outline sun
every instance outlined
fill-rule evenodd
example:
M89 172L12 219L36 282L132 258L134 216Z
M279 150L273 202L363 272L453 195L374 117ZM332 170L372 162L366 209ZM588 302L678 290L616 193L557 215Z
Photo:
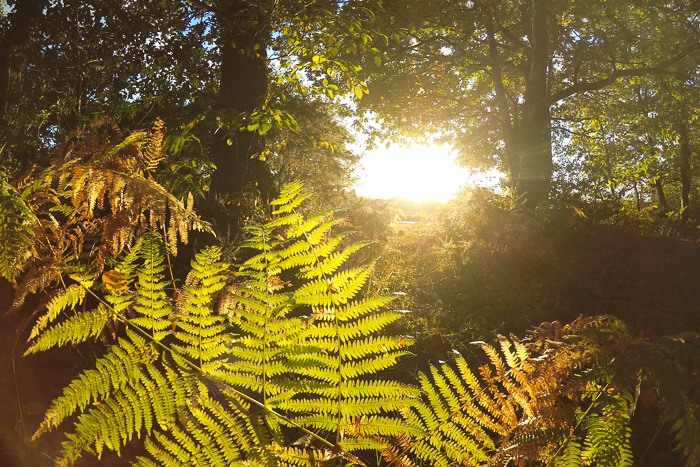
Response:
M453 152L446 146L430 145L426 146L416 144L409 147L393 145L386 149L382 148L366 152L362 159L362 168L358 173L359 179L355 188L358 195L375 198L391 198L398 197L416 201L425 201L430 200L445 202L452 198L461 186L473 180L471 170L455 165Z

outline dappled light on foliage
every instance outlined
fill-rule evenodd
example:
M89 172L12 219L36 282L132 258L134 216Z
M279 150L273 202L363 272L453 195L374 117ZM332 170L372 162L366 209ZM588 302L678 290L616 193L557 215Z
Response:
M178 240L187 244L188 230L209 230L209 225L194 214L192 197L182 200L176 198L154 180L151 174L162 160L161 147L164 129L162 121L157 120L151 132L138 131L124 137L114 122L105 117L85 130L72 133L65 142L55 150L51 164L44 168L35 165L28 172L16 174L14 187L3 180L3 217L5 228L16 231L16 235L7 235L0 251L3 277L17 284L12 310L17 312L28 294L52 289L70 274L93 278L107 267L108 258L118 256L148 230L161 232L172 255L177 254ZM85 292L79 288L74 290L73 304L85 299ZM57 311L50 311L51 320Z
M700 17L696 0L608 0L604 2L564 0L173 0L165 3L122 0L0 0L0 354L0 464L14 466L232 466L265 467L630 466L700 466L700 229L700 144ZM411 141L445 144L465 171L504 174L494 190L466 184L446 203L364 198L356 184L364 149ZM408 198L431 198L435 184L445 189L448 176L427 177L439 165L430 150L414 158L419 175L411 181L397 173L405 159L371 173L405 185Z
M633 461L632 417L640 406L657 414L660 423L669 422L674 444L684 457L695 456L700 439L697 406L688 401L696 393L700 334L689 332L662 337L634 336L618 318L607 316L579 317L567 326L555 321L538 326L523 341L514 335L468 344L485 352L487 362L476 366L453 349L454 361L430 365L412 382L375 376L395 374L406 380L407 374L392 370L408 357L413 337L386 332L403 326L404 312L389 309L397 294L378 294L366 286L378 280L384 290L391 284L376 277L375 261L353 264L348 259L370 243L350 240L350 233L330 211L305 215L298 209L309 197L298 181L285 186L270 204L270 220L247 226L248 239L240 246L253 254L236 266L221 261L221 248L209 246L195 255L185 283L178 287L173 279L166 239L147 231L100 276L71 273L69 285L59 289L32 331L25 355L101 340L111 342L92 368L83 370L50 405L33 439L68 424L75 430L67 433L57 465L71 465L86 453L121 452L136 437L144 441L135 465L150 466L181 459L218 466L243 461L252 465L310 465L316 458L367 466L372 451L390 465L509 465L538 461L566 465L594 462L599 465L630 466ZM446 209L469 206L472 214L460 218L488 241L474 249L504 241L508 232L492 223L510 222L518 233L535 228L492 193L476 190ZM445 272L455 261L454 245L442 243L431 270ZM308 439L312 446L300 451L291 439ZM463 250L454 274L470 265ZM416 308L415 315L425 314L426 308ZM434 236L420 240L430 245Z

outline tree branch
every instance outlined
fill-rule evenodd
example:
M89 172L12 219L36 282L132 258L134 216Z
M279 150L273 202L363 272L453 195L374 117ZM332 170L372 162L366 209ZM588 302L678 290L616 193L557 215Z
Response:
M700 50L700 43L694 43L689 45L677 55L655 66L629 69L625 69L615 70L607 77L598 81L588 82L579 82L552 95L548 99L548 105L552 105L561 100L582 92L599 90L614 83L619 78L624 77L639 76L656 75L668 73L670 67L678 63L686 57L696 51Z

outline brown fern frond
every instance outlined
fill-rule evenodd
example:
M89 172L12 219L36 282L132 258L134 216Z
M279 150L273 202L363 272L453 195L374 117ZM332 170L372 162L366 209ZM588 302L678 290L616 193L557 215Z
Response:
M405 435L398 438L398 446L392 445L387 445L379 451L383 459L389 463L387 464L396 467L416 467L416 465L405 452L406 447L410 446L411 438Z
M209 230L208 224L202 221L193 213L191 205L187 206L152 179L93 166L74 167L70 193L73 206L85 219L90 219L106 207L105 199L112 213L112 220L105 223L105 231L100 248L103 254L108 251L115 255L121 251L135 235L139 227L154 231L165 230L170 250L176 256L178 238L185 244L188 240L187 232L191 229L203 231Z
M505 366L500 356L493 346L485 343L481 343L480 346L489 358L490 362L496 369L498 375L504 374L506 370Z
M499 341L501 348L501 352L504 356L506 360L508 367L512 369L518 367L520 362L516 355L511 351L512 343L508 339L503 336L499 334L497 337Z
M162 145L164 137L165 124L159 117L155 122L147 141L140 154L140 158L146 172L150 172L156 168L158 164L163 158L162 149Z
M84 129L71 132L65 142L55 150L52 164L43 171L35 167L14 182L24 187L25 201L37 220L30 227L34 234L34 242L23 251L17 261L18 269L24 269L24 277L20 279L12 311L17 311L28 294L55 285L62 275L62 268L72 262L81 262L97 274L101 272L107 258L118 256L147 230L162 231L172 254L176 254L178 240L187 243L190 228L210 232L210 226L194 214L192 196L184 202L179 200L154 180L147 171L155 169L160 157L164 127L162 120L156 121L151 132L137 131L124 138L115 122L107 118L101 118Z
M8 310L8 313L16 314L24 302L27 296L50 286L58 284L62 274L59 268L54 264L42 265L28 264L26 267L27 271L16 285L14 299L12 304Z

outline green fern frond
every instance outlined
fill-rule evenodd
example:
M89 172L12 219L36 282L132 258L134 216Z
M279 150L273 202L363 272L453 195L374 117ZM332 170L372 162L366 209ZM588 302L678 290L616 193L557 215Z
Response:
M311 193L303 193L303 184L297 180L284 186L279 195L276 199L269 203L273 206L281 206L272 212L273 215L277 215L292 212L302 204L307 199L311 196Z
M382 335L388 325L401 318L402 314L384 310L392 298L362 296L371 272L371 265L348 269L346 262L364 243L345 245L348 234L332 232L339 222L326 213L307 219L296 211L306 197L299 184L284 188L282 198L272 203L276 208L273 221L248 230L252 238L244 244L257 253L234 272L240 283L226 286L228 265L220 261L220 250L210 247L196 255L184 286L178 292L166 278L164 241L156 235L145 235L110 271L106 271L96 289L104 301L92 312L81 312L53 327L40 329L32 351L96 336L105 324L87 325L97 316L127 323L126 336L117 340L91 370L84 371L52 405L36 435L58 425L68 417L77 415L74 433L68 433L61 458L68 464L87 451L99 456L105 448L116 451L136 436L145 435L144 445L151 458L139 457L136 465L304 465L340 456L350 463L361 463L350 451L389 449L391 437L422 436L426 428L409 415L405 421L392 416L398 411L422 414L411 409L421 389L373 377L395 364L413 341L409 338ZM284 447L283 433L302 432L328 448ZM66 298L59 308L77 310L75 299ZM83 201L99 206L100 200L88 193ZM66 177L65 189L73 188L74 176ZM463 427L464 421L455 416L454 426ZM309 316L289 317L292 312Z
M338 332L338 336L343 342L354 339L360 336L378 332L390 324L404 317L401 313L390 312L386 312L381 314L376 314L364 317L353 323L339 325ZM408 344L412 343L411 339L406 338L402 340ZM338 317L340 322L341 317Z
M356 301L351 301L337 309L338 319L342 321L349 321L373 313L375 310L385 308L389 303L395 299L395 296L376 296L378 297L366 298L366 297ZM399 320L402 315L399 312L395 314Z
M554 460L552 464L555 467L579 467L583 465L582 450L582 444L580 438L572 436L565 445L561 452Z
M135 467L160 467L164 466L169 467L182 467L183 464L173 458L167 453L160 450L154 445L150 439L146 439L144 442L144 446L148 453L161 462L157 463L149 458L141 456L137 456L135 461L130 464Z
M121 446L126 444L135 434L140 437L141 431L158 434L157 429L171 431L177 429L178 413L177 401L188 401L203 389L193 376L180 371L162 371L155 367L155 358L138 365L134 378L122 378L121 386L115 386L109 396L102 399L80 415L75 425L75 432L64 445L63 457L72 461L71 456L82 451L93 452L99 457L105 447L118 453Z
M456 355L457 372L446 363L439 368L431 367L431 375L420 374L419 378L425 398L413 407L401 411L405 423L420 433L403 450L432 465L479 465L490 459L490 452L496 448L494 441L489 433L507 431L500 413L495 404L469 368L461 355Z
M233 399L226 408L217 401L209 397L199 398L202 416L205 415L204 409L209 413L208 417L215 421L211 421L212 431L220 430L220 443L226 443L225 450L230 454L225 454L232 459L255 450L260 447L261 442L252 421L246 415L247 409L239 404L235 404ZM199 414L195 414L196 419Z
M315 306L328 307L342 305L346 303L357 296L368 279L371 273L371 265L349 269L328 277L321 278L308 282L297 289L294 294L297 303Z
M175 322L177 329L174 336L183 343L172 346L180 353L188 356L196 361L199 367L208 372L222 363L213 361L219 358L228 351L228 339L225 333L224 318L213 314L211 307L213 296L225 287L225 276L220 274L228 268L228 264L218 262L221 251L217 248L209 248L197 254L192 262L192 270L187 280L184 292L185 296Z
M84 312L71 317L65 321L41 333L35 343L31 345L25 353L27 355L46 350L52 347L65 345L66 343L75 344L83 342L89 338L99 336L113 315L113 311L101 305L96 309L88 312Z
M62 396L54 400L45 415L44 420L35 434L34 439L46 431L58 426L66 417L70 416L78 410L84 410L92 401L96 402L108 398L111 393L124 385L138 380L140 371L139 367L155 360L158 356L153 347L133 331L127 330L128 339L119 339L118 344L111 347L109 352L98 360L94 370L87 370L65 388Z
M305 222L300 227L302 231L306 233L306 241L312 246L318 245L330 232L332 228L342 222L342 219L334 218L326 220L315 225L315 221L311 223ZM307 228L307 224L308 224L314 228Z
M345 358L349 360L358 360L370 355L380 354L385 354L396 350L405 348L408 343L400 341L393 337L382 336L380 337L371 337L361 340L352 340L341 345L340 354Z
M36 221L36 217L21 195L17 194L7 181L4 173L0 171L0 275L13 283L18 270L22 267L24 260L19 256L30 247L34 234L29 224Z
M581 426L586 432L581 457L591 463L605 467L622 466L633 466L633 458L630 443L630 437L631 431L629 425L630 413L629 406L632 398L628 391L606 391L604 387L598 395L593 392L586 393L584 397L595 398L592 402L592 409L582 421Z
M158 463L155 462L148 458L142 457L137 458L136 466L155 466L182 467L192 465L189 454L181 448L177 442L171 440L164 434L157 432L154 435L155 440L150 437L146 438L144 445L146 450ZM156 444L156 441L160 442L163 445Z
M291 233L292 235L297 236L301 235L305 232L310 232L323 223L331 216L333 215L333 211L322 211L317 213L313 214L308 217L304 218L303 223L296 225L292 226L293 229L299 229L297 230L292 230Z
M294 228L303 220L303 214L296 212L291 212L283 216L280 216L273 220L265 224L264 228L272 230L277 228L286 226Z
M148 331L155 341L160 341L171 332L171 324L168 318L173 312L164 289L171 284L165 280L163 272L165 268L164 263L163 244L159 237L152 234L148 234L142 237L139 254L144 260L143 266L137 270L138 278L138 288L133 309L142 316L129 319L130 323Z
M157 432L153 435L157 441L163 445L165 451L160 448L151 440L146 446L147 449L154 457L162 462L171 456L172 461L165 465L208 465L208 461L203 454L198 448L196 442L184 431L179 428L175 428L172 432L172 439L164 433Z
M287 313L292 309L291 297L290 293L277 293L269 287L269 277L265 270L262 281L253 279L253 288L241 289L235 299L238 308L228 310L230 321L244 334L227 350L234 360L224 365L225 371L216 374L226 382L262 393L263 399L285 392L275 380L276 376L289 370L281 363L285 360L286 346L295 341L295 337L302 327L302 320L286 318ZM275 263L269 263L273 268Z
M47 306L46 311L37 321L30 334L29 339L33 339L51 323L56 319L61 312L67 309L72 309L81 304L85 297L85 293L86 289L80 284L72 284L66 289L61 291L53 297Z
M326 252L319 249L310 253L315 256L316 261L300 271L299 277L306 279L318 278L331 275L349 259L353 254L371 243L372 242L357 242L348 246L341 251L322 256L321 255Z
M700 446L700 438L698 435L700 432L700 424L698 421L697 409L694 411L692 405L687 403L682 411L676 417L671 426L672 431L675 435L675 440L677 448L687 456L691 454L693 450Z
M341 220L328 218L329 212L306 219L296 211L304 197L299 184L285 188L279 200L274 202L276 218L264 225L248 231L255 238L246 245L260 252L241 266L238 275L247 279L248 288L239 289L235 308L228 311L234 325L246 334L232 350L237 361L225 365L232 371L221 377L265 392L266 399L292 415L293 423L338 434L338 441L346 451L387 445L368 436L394 434L401 430L384 415L406 406L418 394L415 388L392 382L363 381L359 377L375 374L393 365L411 343L410 339L373 336L402 315L378 310L392 301L390 297L362 298L360 294L371 273L371 266L343 269L350 256L367 244L360 242L341 247L348 233L333 234L332 230ZM300 281L291 292L277 291L270 281L291 269L296 269ZM293 322L285 315L297 306L312 306L308 322L297 321L292 328L279 324ZM273 380L286 372L296 375L298 381L278 383Z

